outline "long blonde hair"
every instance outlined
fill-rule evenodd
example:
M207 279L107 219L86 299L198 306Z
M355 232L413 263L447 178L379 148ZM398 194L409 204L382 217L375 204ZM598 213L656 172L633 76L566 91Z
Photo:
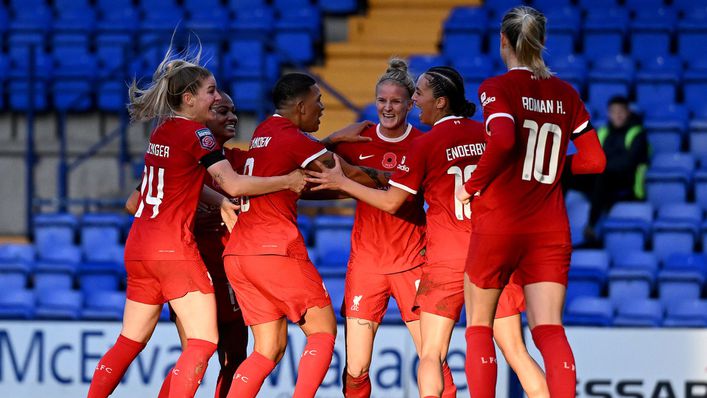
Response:
M508 39L520 64L529 67L536 76L543 79L551 77L552 73L549 68L545 65L542 54L545 48L546 30L546 17L540 12L531 7L525 6L519 6L510 10L504 15L501 27L501 31Z
M213 75L209 70L199 65L201 50L192 58L184 55L180 58L178 54L174 55L171 45L154 73L151 83L144 89L138 88L138 82L134 79L129 88L129 99L128 110L133 121L148 121L154 119L161 120L173 116L182 104L182 95L187 92L196 94L204 79Z

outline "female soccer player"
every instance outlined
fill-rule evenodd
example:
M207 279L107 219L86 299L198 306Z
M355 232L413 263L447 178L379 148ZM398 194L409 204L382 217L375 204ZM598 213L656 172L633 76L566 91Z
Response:
M320 184L316 189L338 189L381 210L394 214L412 196L422 190L429 207L427 214L426 245L427 262L424 266L415 304L420 313L421 342L418 378L421 397L440 397L444 390L443 368L454 324L458 320L463 301L463 272L470 231L470 209L454 198L454 189L469 178L484 150L485 133L481 124L465 118L474 113L474 105L465 99L462 77L454 69L446 67L434 67L422 74L418 81L415 93L412 98L421 111L420 121L433 126L431 131L414 140L408 150L396 167L397 171L389 181L390 190L369 189L348 179L340 172L337 158L335 167L319 173L309 172L308 182Z
M368 372L371 361L374 339L388 305L389 297L394 296L402 317L412 336L416 349L420 351L419 315L412 311L418 284L421 278L425 247L424 236L425 218L422 197L415 196L402 205L394 216L361 201L357 205L351 240L351 250L345 285L345 296L341 310L346 319L346 365L344 374L343 393L346 398L370 397L371 385ZM371 141L338 145L334 151L350 164L393 171L405 156L412 141L423 134L407 122L407 115L413 105L412 98L416 85L407 70L407 64L401 59L392 59L386 73L379 78L376 87L376 106L380 122L361 133L361 137L366 137ZM450 386L444 391L451 396L457 396L449 369L445 364L444 375Z
M541 13L529 7L521 6L511 10L502 18L500 54L509 70L506 74L486 80L479 89L488 139L486 151L473 175L457 192L457 200L466 203L473 199L473 233L470 241L466 275L465 291L467 307L467 376L473 398L495 397L496 365L492 334L494 314L501 291L513 271L525 293L529 326L535 343L543 356L550 397L575 397L576 375L573 355L565 335L561 317L564 302L571 248L568 220L561 190L559 176L564 167L569 139L573 141L579 152L569 159L572 173L597 173L603 170L606 160L585 108L576 91L568 84L553 76L545 65L541 54L544 48L546 19Z
M214 77L207 69L187 60L173 59L170 49L155 72L151 86L143 90L134 82L130 89L130 110L132 119L143 121L156 119L160 122L151 135L145 158L145 167L138 206L125 249L125 262L128 275L127 295L122 330L114 346L102 357L97 366L88 393L89 398L108 397L116 387L129 365L144 347L155 327L163 304L168 301L182 322L187 338L187 345L173 368L169 397L193 397L218 340L214 291L196 245L193 232L193 221L206 170L229 196L248 194L261 194L287 189L297 192L304 188L303 176L297 172L269 179L237 175L226 160L212 133L203 125L209 118L210 108L220 99Z
M228 396L232 398L255 397L264 380L284 354L287 341L287 327L286 318L299 325L308 338L299 366L294 398L313 397L327 372L332 358L336 329L336 322L329 298L319 273L309 259L304 241L296 225L296 205L299 195L288 192L276 192L271 194L241 198L241 213L224 253L226 273L237 295L246 324L250 326L254 336L254 351L238 369ZM314 79L302 73L291 73L280 78L273 89L273 100L277 113L260 124L254 132L245 163L244 174L266 176L312 167L315 160L333 163L331 153L318 141L305 133L318 130L323 109L320 90ZM352 177L372 185L385 185L385 179L375 170L347 165L346 172ZM360 133L369 123L360 123L349 127Z

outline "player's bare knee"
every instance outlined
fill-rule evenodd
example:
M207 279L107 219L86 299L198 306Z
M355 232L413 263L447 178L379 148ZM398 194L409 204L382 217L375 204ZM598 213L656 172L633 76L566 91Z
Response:
M354 360L347 360L346 370L349 375L355 378L357 378L368 372L370 365L370 361Z

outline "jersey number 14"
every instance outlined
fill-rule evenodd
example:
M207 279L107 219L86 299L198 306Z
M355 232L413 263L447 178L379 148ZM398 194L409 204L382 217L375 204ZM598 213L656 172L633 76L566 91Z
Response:
M154 166L144 166L143 178L140 191L142 199L134 217L139 218L142 214L145 204L153 206L151 218L155 218L159 213L159 208L162 202L164 195L164 168L157 168L156 174ZM157 178L156 194L153 197L153 185L155 177L155 173ZM145 192L147 188L147 194Z

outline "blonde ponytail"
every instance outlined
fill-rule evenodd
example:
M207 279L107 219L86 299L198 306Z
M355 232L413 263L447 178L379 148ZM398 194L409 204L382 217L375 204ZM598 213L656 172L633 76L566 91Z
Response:
M545 79L552 76L550 69L546 66L542 57L542 53L545 49L546 25L546 17L541 13L531 7L525 6L520 6L514 8L507 12L503 18L501 29L508 39L514 50L517 59L520 64L529 68L539 78Z

